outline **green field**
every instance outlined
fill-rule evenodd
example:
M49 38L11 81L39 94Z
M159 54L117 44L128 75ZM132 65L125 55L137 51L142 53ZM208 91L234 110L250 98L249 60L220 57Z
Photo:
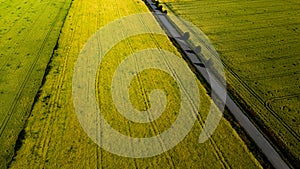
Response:
M163 0L165 6L169 11L188 20L200 28L211 40L220 55L226 70L226 76L229 89L244 107L248 110L250 116L262 129L280 148L292 163L299 165L300 155L300 106L299 102L300 98L300 29L300 4L298 0L283 1L277 0L273 1L267 0L242 1L230 0L221 1L213 0ZM184 25L180 28L190 31Z
M29 114L36 94L41 84L45 70L57 41L63 22L70 4L69 0L59 0L54 2L47 0L42 2L36 1L21 1L15 0L5 1L1 0L0 3L0 87L0 168L3 168L11 159L14 153L14 146Z
M204 121L207 115L211 100L202 84L197 81L201 99L200 105L199 116L194 126L185 139L172 149L160 155L149 158L127 158L115 155L99 147L86 135L77 118L72 101L72 80L75 62L86 41L100 28L113 21L124 16L149 11L141 0L92 0L88 1L80 0L74 0L66 18L59 38L58 45L48 66L48 71L31 112L24 130L21 134L22 138L9 168L56 168L158 168L261 168L260 164L227 120L223 118L211 139L201 144L197 142ZM160 118L148 124L137 124L127 120L119 114L113 104L110 85L112 76L117 66L127 56L139 50L150 48L159 48L169 51L182 58L167 36L146 34L128 38L114 46L101 63L96 82L98 103L106 118L113 127L122 133L134 137L146 137L159 134L171 125L177 115L179 99L178 86L170 75L157 70L143 71L135 77L131 83L129 94L134 107L140 110L145 110L150 107L148 97L151 90L159 88L166 92L168 103L166 110ZM175 66L171 68L167 60L162 59L162 64L166 64L172 70L176 70ZM54 9L46 9L50 14ZM9 146L15 146L12 141ZM27 49L28 45L23 47Z

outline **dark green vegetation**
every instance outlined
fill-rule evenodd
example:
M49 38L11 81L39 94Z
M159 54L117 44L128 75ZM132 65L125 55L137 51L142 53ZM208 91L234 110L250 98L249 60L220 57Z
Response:
M0 168L4 168L13 156L14 150L14 146L20 132L23 128L25 122L29 114L36 94L41 84L45 70L57 41L64 19L70 4L70 0L65 0L49 1L51 0L37 1L1 0L0 3Z
M300 155L300 103L300 49L300 2L296 0L283 1L279 0L272 1L268 0L241 1L231 0L220 1L218 0L163 0L167 8L172 12L190 21L196 25L210 38L220 55L226 70L229 89L234 95L237 100L248 110L250 116L279 148L288 160L295 165L299 165Z

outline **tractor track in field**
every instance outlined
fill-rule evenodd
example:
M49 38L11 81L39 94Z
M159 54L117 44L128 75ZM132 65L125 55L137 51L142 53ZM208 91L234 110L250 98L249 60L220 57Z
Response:
M29 66L29 72L28 70L24 80L23 81L20 86L17 93L16 93L15 97L11 103L11 107L8 109L8 113L6 114L2 124L0 124L0 136L2 135L8 122L9 121L18 102L21 96L21 94L26 85L31 74L39 58L40 53L42 49L43 49L46 42L45 39L47 39L49 37L49 33L52 31L52 27L51 26L43 42L42 41L42 45L38 50L32 64L30 65ZM10 61L11 57L7 57L7 58L4 62L4 63L0 68L0 72L4 70L9 61ZM33 25L37 25L37 23L39 19L42 15L38 15ZM15 46L12 44L16 43L13 41L9 41L8 45L11 46ZM35 33L31 30L27 30L28 34L33 34ZM24 42L26 40L27 36L26 37L24 36L21 41L22 42ZM20 46L19 44L16 46ZM55 23L56 21L52 22ZM16 54L16 52L13 53ZM43 11L45 11L44 9ZM46 9L46 6L45 7Z
M294 56L286 55L278 57L270 58L265 58L252 60L248 61L240 62L241 65L250 64L252 64L264 62L274 62L272 61L277 60L284 59L282 60L286 59L290 59L297 58L300 53L300 52L296 52L295 54L297 55Z
M228 163L225 158L224 158L222 153L219 149L216 143L213 139L214 138L210 138L209 141L211 144L213 149L214 149L216 156L220 159L221 163L222 164L224 168L230 168L229 164ZM171 67L169 62L168 61L168 60L163 57L163 60L172 74L173 74L180 83L179 85L183 86L182 85L182 83L180 79L177 75L175 70ZM199 117L200 115L199 114L195 116L197 116L197 122L198 122L200 126L204 126L205 123L204 122L201 117ZM190 96L188 97L191 104L194 105L190 98ZM187 95L186 89L185 91L183 88L184 93ZM196 109L195 106L194 106L194 110ZM196 110L197 112L199 111L197 110ZM163 53L162 54L163 56Z
M283 40L283 39L275 40L277 39L271 39L274 38L274 35L267 35L269 36L264 36L253 38L241 38L234 40L235 43L239 43L247 41L249 42L262 43L267 43L271 42L269 43L279 42ZM216 42L213 43L217 45L219 44L222 44L230 42L234 42L232 40L222 39L222 41ZM289 39L284 39L285 42L286 41L290 41L295 39L291 38ZM207 35L209 35L208 33Z
M230 66L228 66L222 59L221 61L227 71L229 71L234 78L236 78L237 81L253 96L259 101L261 105L264 105L267 109L282 125L282 126L286 128L290 133L294 137L299 141L300 141L300 137L293 129L289 127L289 125L282 120L275 111L270 111L266 106L266 102L251 88L249 86L239 75L232 70ZM210 51L212 50L208 47L207 49L211 50ZM218 57L216 56L214 55L214 57ZM189 30L192 31L193 33L193 30ZM197 39L200 40L202 39Z
M143 94L144 100L143 98L145 104L146 104L147 109L151 108L147 100L146 92L143 86L144 86L143 80L141 78L139 74L135 75L137 76L138 82L140 86L140 90L142 91L142 96ZM168 161L172 167L173 168L175 168L175 165L173 160L170 154L167 150L164 142L158 137L161 147L163 147L165 154L167 157ZM153 131L155 134L159 134L160 132L159 128L155 121L154 120L151 124ZM135 65L137 70L140 70L137 59L135 56L135 61L136 65ZM153 116L150 114L151 121L153 120ZM130 47L133 53L133 51L132 46L130 44ZM145 82L147 83L150 81Z
M140 76L141 75L137 74L138 84L140 85L140 89L142 92L144 103L148 109L150 107L149 103L147 101L146 92L143 86L143 81ZM175 168L175 163L172 158L169 152L170 151L165 151L165 155L166 155L167 160L172 168ZM153 132L157 134L161 132L158 131L160 131L158 126L155 121L151 123L152 128ZM127 44L129 47L132 53L134 53L134 49L133 48L130 41L126 40ZM166 148L163 141L158 137L159 138L160 146L165 150L166 150ZM137 70L140 70L139 65L137 64L138 62L136 57L134 57L135 59L135 66ZM140 18L140 22L144 24L142 25L148 26L142 21L144 20ZM152 38L156 45L157 46L158 44L155 39ZM137 159L134 159L136 167L138 166L136 160ZM130 129L130 125L128 121L129 132L131 133ZM122 29L123 35L125 38L125 34L123 30ZM126 12L129 14L128 9L127 11L125 7ZM143 11L139 11L136 13L140 13ZM150 113L150 117L153 118L151 115ZM121 18L120 14L119 15Z
M211 146L215 152L216 156L221 160L221 164L222 164L224 168L230 168L229 164L223 156L221 151L219 150L217 145L213 139L209 139ZM181 80L176 73L176 71L172 67L168 61L168 60L163 57L162 58L165 64L168 68L171 73L172 71L172 73L179 83L179 85L183 86ZM203 127L204 123L203 121L199 115L195 114L198 120L197 121L201 127L202 125ZM151 38L156 45L156 46L160 46L158 42L155 39L153 35L154 34L150 34ZM189 96L189 102L193 105L194 105L190 97L187 93L185 89L183 89L183 92L187 95ZM147 29L150 30L148 26L144 23L143 19L140 19L140 20ZM164 53L160 50L161 55L164 55ZM174 163L172 159L173 165L174 168ZM169 158L173 159L170 157L169 157ZM194 108L195 110L195 105ZM155 124L155 121L154 122Z
M99 151L99 147L97 146L95 146L96 156L96 165L97 169L103 168L102 163L101 165L103 155L102 152L102 150ZM99 47L100 45L101 47L101 41L98 35L97 40L98 44L97 47L98 47L98 51L102 52L100 48ZM101 25L100 20L98 15L97 20L97 26L99 27ZM97 86L96 88L96 98L99 98L99 92L97 92ZM101 6L103 5L99 2L101 1L96 1L98 2L98 7L103 7ZM102 127L101 128L101 123L99 123L99 128L98 130L99 132ZM100 138L98 131L96 134L97 134L96 138ZM100 139L100 145L102 145L102 139ZM97 119L99 119L98 114L96 116ZM99 79L99 77L95 77L98 79ZM100 70L100 66L99 64L99 68ZM100 9L102 8L98 8ZM96 82L97 84L97 81ZM100 107L100 104L99 105Z
M222 152L221 152L216 143L213 139L214 138L209 139L209 140L213 149L214 149L216 156L220 159L221 163L222 164L224 168L230 168L230 166L229 164L223 156ZM180 84L177 84L182 86L182 84L181 80L178 76L176 72L172 67L169 62L165 57L162 57L163 60L165 64L168 68L171 73L172 71L172 73L177 80ZM204 121L201 118L199 114L195 114L195 115L197 118L197 122L198 122L200 126L202 126L204 125ZM189 96L189 101L193 106L194 110L196 109L195 106L190 97L185 89L183 89L183 92L187 95ZM155 39L153 34L150 34L152 40L156 45L157 47L160 46L158 42ZM143 23L148 30L150 30L148 26L144 23L143 19L140 19L141 23ZM162 56L163 55L165 54L160 50L159 50ZM196 110L197 112L199 111L197 110ZM174 165L174 162L173 163Z
M263 26L261 27L252 27L246 30L245 28L241 27L236 28L234 31L241 32L248 32L252 31L259 30L262 28L269 28L271 27ZM221 23L214 23L216 24L209 25L205 25L206 27L210 27L210 28L223 26L223 24ZM285 27L287 23L283 24L279 23L277 23L272 25L273 27L277 26L275 27ZM216 32L217 34L221 34L225 35L229 33L231 33L231 31L224 31L220 32ZM280 19L277 17L275 18L267 18L270 19ZM286 18L286 16L281 19L283 20L287 19ZM295 22L291 22L292 25ZM236 24L241 24L242 26L242 23L238 23ZM241 35L242 33L238 34L236 35ZM272 35L268 35L271 37L272 37ZM227 17L222 18L224 19ZM239 39L241 40L244 38ZM263 21L260 22L263 23ZM251 16L253 15L248 15ZM247 40L246 37L245 39Z
M299 96L300 96L300 93L295 93L297 94L286 95L277 97L273 97L267 100L267 102L271 102L275 100L280 100L289 98L293 98Z
M283 73L279 74L271 75L256 77L249 77L246 81L258 80L271 79L281 77L285 77L287 76L300 74L300 71L297 71L293 72Z
M30 77L40 57L41 53L44 48L51 33L54 27L57 22L65 4L63 4L59 10L46 35L43 41L41 46L38 51L34 60L30 67L25 76L25 80L22 83L11 106L8 113L4 119L4 121L1 125L0 134L1 137L8 123L11 118L16 107L18 102L20 99L22 92L27 84Z
M113 5L117 14L118 18L120 18L125 17L121 15L120 11L117 0L114 0L114 3L116 4ZM128 131L127 129L128 135L131 135L131 130L129 121L127 121L128 127ZM133 50L131 45L130 42L129 42L126 40L127 45L130 47L132 54L133 52ZM134 165L136 169L138 165L137 164L136 158L132 159L134 160ZM122 31L123 37L125 37L123 28ZM131 150L134 152L134 149ZM138 78L139 80L139 75Z
M287 131L289 131L291 135L297 139L297 141L300 141L300 137L299 136L293 129L289 127L289 125L284 122L275 111L270 108L267 104L254 90L249 87L242 78L232 70L231 70L230 66L228 66L222 59L222 64L223 64L227 71L229 71L245 89L249 91L261 104L262 105L264 105L269 112L285 127ZM187 26L185 25L189 30L191 32L195 33L194 31ZM197 37L198 40L205 44L202 40ZM170 10L174 13L175 13L171 8L167 5ZM207 46L206 47L207 49L211 51L211 48ZM218 56L213 55L216 57Z
M52 84L53 91L55 91L53 95L48 95L45 97L50 97L49 104L50 109L45 113L48 113L49 116L45 117L47 118L47 122L46 120L43 127L43 130L41 130L42 133L39 138L36 142L37 142L33 147L33 152L38 152L39 149L42 148L41 154L42 154L43 159L45 159L47 155L47 147L44 145L49 145L51 139L50 136L53 131L49 132L51 124L53 124L55 120L54 118L54 121L51 121L53 114L54 113L56 112L55 110L60 106L59 103L59 96L60 90L57 89L60 89L62 86L62 82L65 75L65 73L61 73L60 72L59 77L53 85ZM69 52L67 52L66 57L64 64L63 70L65 70L67 64L67 60ZM59 13L61 13L62 9L68 4L67 1L65 1L62 5L62 6ZM47 66L48 68L49 66L50 63L51 65L51 59L53 59L54 51ZM58 42L60 38L58 38L57 43L58 45ZM68 14L66 14L65 18L66 20L66 18ZM71 6L72 3L69 4ZM49 113L49 112L53 112L53 113ZM60 14L56 15L59 16ZM40 89L42 87L41 85Z
M270 12L276 13L280 13L283 12L282 8L278 8L283 6L281 5L283 4L276 4L275 6L274 1L269 1L270 2L268 3L273 4L271 10L270 8ZM265 7L263 6L257 6L256 4L256 8L257 12L255 13L254 12L245 14L245 16L250 16L254 14L259 14L257 13L260 12L258 13L262 15L266 14L264 12ZM210 3L208 4L210 5L214 8L216 8L220 6L220 3L216 4ZM186 5L181 1L182 2L177 2L179 7ZM194 1L195 2L190 2L195 4L194 7L200 7L198 3ZM234 5L237 3L233 2L229 2L231 3L227 3L227 5L230 4ZM235 16L238 14L233 13L229 16ZM275 18L281 18L285 19L287 18L281 17L272 17ZM249 4L254 4L253 0L252 2L248 3ZM223 18L222 16L218 16L218 18ZM204 12L206 13L210 13L210 11L208 12ZM259 1L256 3L260 3ZM186 8L188 9L192 8L190 7L191 8ZM265 1L265 2L269 2L267 1ZM178 9L178 7L175 8ZM241 10L243 9L238 9ZM299 5L298 3L297 5Z
M115 8L115 12L117 13L118 18L120 18L125 17L121 15L117 0L114 0L115 5L114 3L113 7ZM127 131L129 136L131 136L132 133L131 130L130 122L127 119L126 123L128 124L127 127L128 125ZM134 53L134 51L132 47L130 42L127 39L126 42L127 44L130 48L132 53ZM138 168L138 166L136 158L133 158L135 168ZM125 37L125 34L123 28L122 31L123 37ZM144 96L144 91L142 85L141 88ZM137 77L140 82L140 78L138 74ZM132 149L134 155L134 151L135 151L132 147ZM143 101L147 104L145 100Z
M227 71L229 71L234 78L252 95L261 103L259 104L266 106L266 104L264 100L251 88L250 88L248 84L246 84L244 80L236 73L232 70L230 66L221 59L220 58L221 62ZM282 125L282 126L286 128L290 133L294 137L299 141L300 141L300 136L292 129L280 118L278 117L277 113L273 111L269 111ZM206 44L201 38L197 37L196 37L198 41L203 43L202 44L212 53L214 57L218 58L219 57L215 55L212 49L208 46ZM182 23L191 33L196 34L196 32L190 28L183 22Z
M272 107L271 104L273 101L277 100L281 100L291 98L299 97L300 95L300 93L295 93L297 94L286 95L277 97L273 97L267 100L266 99L266 103L265 105L269 111L271 111L275 113L275 112ZM280 118L280 116L277 117Z
M210 142L212 146L211 146L214 150L216 155L220 160L222 165L223 165L224 168L230 168L229 164L228 163L225 158L224 158L222 153L219 149L216 143L213 139L214 138L210 138L209 141ZM175 70L171 67L169 62L163 57L163 60L167 66L170 71L174 76L180 83L178 84L182 86L182 83L180 79L177 75ZM198 122L200 126L204 126L205 123L204 122L201 117L199 117L200 115L199 114L195 116L197 116L197 122ZM191 104L194 105L188 94L189 97L188 97ZM185 91L183 88L184 93L187 95L186 89ZM194 106L194 110L195 110L195 106ZM163 53L162 54L163 56ZM197 111L198 113L198 110Z
M261 35L256 37L257 38L249 37L241 37L237 39L234 40L235 43L241 42L245 42L245 41L249 42L262 43L262 44L267 43L281 42L282 43L286 41L290 42L291 41L298 41L293 38L291 38L287 39L284 35L279 35L275 36L279 39L274 39L274 35L272 34L268 34L264 36ZM215 42L215 44L222 43L228 43L233 42L233 40L225 38L218 42ZM220 35L224 34L225 35L233 32L227 32L223 31L221 32L215 32L207 34L208 35L214 35L212 34ZM262 27L264 26L253 29L247 29L250 32L249 30L252 30L252 32L256 30L257 31L261 30L262 29L266 29L270 27ZM240 30L233 30L236 31L241 31L246 30L246 28L244 28ZM284 27L284 25L281 26ZM247 44L249 43L244 43ZM237 35L239 35L238 33ZM285 39L282 39L283 38Z
M246 50L257 50L257 47L263 47L261 48L267 47L271 45L269 44L263 44L265 45L258 44L258 45L245 47L245 46L236 47L235 49L231 49L223 50L222 52L228 53L230 52L234 52ZM280 48L283 44L273 44L272 47L276 47ZM296 40L292 41L294 42L288 42L284 43L285 45L290 44L296 44L294 43L298 41ZM266 49L268 48L264 48Z
M58 119L56 118L51 118L53 117L57 117L57 110L60 109L61 103L60 105L61 99L61 94L64 81L64 80L66 76L66 71L68 66L69 56L71 48L70 45L66 45L67 48L64 49L64 56L63 65L59 65L58 69L60 73L59 74L52 86L52 91L56 91L51 96L52 100L49 100L49 108L50 106L48 119L46 122L44 127L43 134L41 134L41 138L40 142L42 142L43 143L38 144L43 146L41 150L43 154L43 159L45 160L46 159L48 154L48 150L51 140L51 136L54 131L51 127ZM71 44L74 40L74 36L78 25L81 25L79 24L79 20L78 18L72 23L76 23L74 25L74 29L71 34L70 38L68 42ZM82 8L82 7L83 6L79 5L78 6ZM42 163L43 165L46 163ZM61 153L60 150L59 153Z

